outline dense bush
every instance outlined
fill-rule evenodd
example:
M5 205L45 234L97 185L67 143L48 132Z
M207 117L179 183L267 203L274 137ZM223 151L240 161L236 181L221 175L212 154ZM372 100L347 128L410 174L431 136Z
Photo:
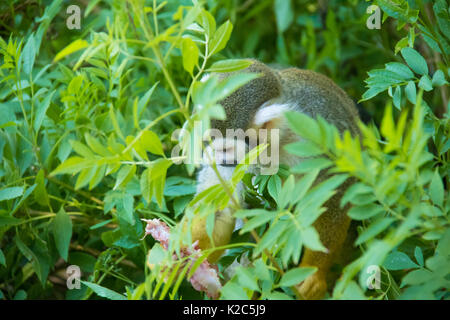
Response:
M222 299L296 299L292 286L315 270L297 267L303 248L324 249L312 224L322 212L322 205L350 175L359 181L348 190L342 202L354 205L348 215L359 223L354 259L336 271L341 276L328 297L335 299L449 299L450 280L449 176L450 138L448 86L450 50L450 2L443 0L309 1L305 0L219 1L102 0L83 1L81 29L67 29L69 1L9 0L0 4L0 260L0 299L94 299L100 296L112 299L205 299L185 281L190 266L172 260L151 237L144 238L143 219L159 218L173 228L171 247L175 252L188 237L176 224L194 213L207 215L230 201L228 190L242 180L246 186L246 198L253 208L240 210L235 214L246 221L242 230L235 232L228 251L217 264L224 281ZM195 166L175 164L171 152L180 142L171 137L178 128L190 128L195 120L207 125L210 119L220 117L223 111L216 102L251 78L247 76L233 77L220 84L214 78L199 82L205 72L238 70L246 66L248 56L279 66L297 66L327 74L357 101L368 124L361 124L362 141L345 134L339 137L334 128L321 119L314 120L300 114L287 114L292 130L309 139L302 147L302 155L315 157L294 168L282 167L276 175L252 177L241 165L230 182L211 188L195 198ZM80 290L67 290L66 269L70 264L81 267L83 283ZM382 9L383 23L380 30L366 28L367 6L376 4ZM380 266L381 286L374 290L367 288L370 266ZM338 173L316 187L310 186L320 170L328 168ZM224 271L236 258L252 262L238 268L229 280ZM180 140L184 156L189 156L189 139ZM292 173L306 173L296 182Z

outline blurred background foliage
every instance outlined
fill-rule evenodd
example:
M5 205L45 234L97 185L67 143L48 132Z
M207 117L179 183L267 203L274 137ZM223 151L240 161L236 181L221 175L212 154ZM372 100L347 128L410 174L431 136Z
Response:
M157 296L164 298L169 288L156 279L146 265L146 253L155 244L152 239L141 240L145 230L140 218L159 218L173 226L180 218L195 192L194 168L164 163L176 142L171 139L173 131L194 119L191 115L198 101L190 105L194 84L205 70L198 61L189 61L198 49L183 45L182 35L189 34L199 48L201 61L215 62L227 59L256 58L278 68L293 66L314 70L329 76L357 102L362 118L379 139L378 127L387 140L408 134L404 127L392 125L406 109L417 118L408 120L412 134L427 134L426 146L414 146L428 161L426 170L413 165L417 158L404 160L404 166L423 178L417 187L409 180L392 188L399 197L411 193L435 204L434 209L426 208L430 219L425 230L410 229L392 242L393 247L379 249L386 254L377 261L380 265L390 253L382 280L388 283L382 290L367 295L351 278L364 267L361 260L347 273L348 277L333 298L399 298L401 285L413 287L404 298L448 298L448 239L449 134L448 115L449 1L373 1L384 10L381 30L366 28L367 8L372 2L352 0L335 1L271 0L212 0L193 2L189 0L149 1L96 0L90 1L5 0L0 3L0 50L2 58L0 74L0 299L42 298L85 299L98 297L139 299L145 292L148 299L163 286L165 293ZM225 47L204 60L204 46L188 28L189 12L198 23L200 6L206 8L218 28L230 22L234 28L229 39L222 40ZM245 271L225 289L224 298L251 297L255 290L268 298L295 297L288 287L276 291L277 274L264 281L266 259L255 261L258 289L248 283ZM259 190L266 197L265 210L276 210L277 193L272 190L289 175L281 170L276 179L262 178L267 190ZM65 269L70 264L79 265L88 285L79 290L67 290ZM204 297L183 280L169 297L200 299ZM74 4L81 8L81 29L68 30L66 8ZM374 250L373 238L387 235L388 222L394 225L394 220L385 220L383 229L359 243L361 251ZM403 67L391 65L397 76L379 71L391 62L407 65L417 74L398 76ZM221 270L248 249L237 248L218 265ZM386 170L391 163L393 148L375 156ZM420 99L427 115L422 125L412 109ZM422 273L422 281L401 281L415 267ZM142 177L150 172L156 165L164 177L152 177L146 185ZM434 286L423 288L429 270L435 271ZM439 261L426 270L423 261L433 257ZM147 172L134 160L153 162ZM98 156L114 159L109 162L86 162ZM366 181L341 162L342 170ZM233 243L249 240L248 235L234 237ZM210 96L205 102L213 111L215 102ZM413 209L402 202L399 213ZM236 285L248 291L235 296ZM72 150L80 156L68 164ZM209 33L206 25L199 22L202 27L201 36ZM151 129L152 134L143 134L143 128ZM368 206L367 200L355 204ZM390 200L388 208L398 205Z

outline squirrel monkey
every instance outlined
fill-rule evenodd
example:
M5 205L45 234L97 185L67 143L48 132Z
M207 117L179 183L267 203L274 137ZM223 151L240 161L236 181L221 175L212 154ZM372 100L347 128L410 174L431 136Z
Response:
M343 90L327 77L312 71L293 68L275 70L256 60L252 60L253 64L247 68L236 72L251 72L260 74L261 76L249 82L220 102L226 114L226 120L211 120L211 127L225 133L226 129L241 129L245 131L250 128L258 129L279 129L279 163L294 165L300 162L301 158L286 152L282 146L302 139L289 129L283 113L288 110L300 112L314 118L319 115L332 124L341 132L349 130L352 135L359 135L358 123L359 117L354 103ZM340 199L351 182L347 181L332 198L325 203L327 210L316 221L314 225L324 246L328 249L328 253L318 252L306 249L303 254L300 265L317 267L317 272L298 285L299 291L305 299L321 299L327 291L326 278L330 268L337 257L346 239L351 219L347 215L348 206L340 209ZM229 208L216 213L213 235L214 243L217 247L228 244L236 223ZM224 180L230 180L235 166L221 163L237 144L245 144L245 141L231 141L226 137L222 143L213 142L209 147L215 150L217 168ZM211 166L205 166L199 171L197 193L198 193L220 182ZM201 249L211 248L211 244L205 229L205 220L193 222L192 231L193 241L198 240ZM208 259L211 263L219 259L222 252L215 251ZM219 78L223 79L235 73L218 73ZM242 195L242 186L238 186L237 195ZM319 181L325 178L323 174L318 177Z

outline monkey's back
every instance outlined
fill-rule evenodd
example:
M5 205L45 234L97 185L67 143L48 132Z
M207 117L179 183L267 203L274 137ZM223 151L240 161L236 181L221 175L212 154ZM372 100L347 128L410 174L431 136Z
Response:
M330 123L335 125L340 132L348 130L354 135L359 135L359 130L357 124L359 117L355 104L347 94L329 78L323 75L310 70L306 70L295 68L290 68L278 71L280 76L283 100L296 106L299 111L315 118L319 115Z

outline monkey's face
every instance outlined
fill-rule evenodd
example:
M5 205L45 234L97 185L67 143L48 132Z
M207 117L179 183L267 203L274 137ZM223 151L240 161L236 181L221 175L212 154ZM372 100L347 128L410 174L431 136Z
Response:
M236 166L245 156L248 149L248 145L244 139L240 139L235 137L230 138L224 137L215 137L212 141L205 149L204 161L208 163L214 160L216 164L223 166Z

